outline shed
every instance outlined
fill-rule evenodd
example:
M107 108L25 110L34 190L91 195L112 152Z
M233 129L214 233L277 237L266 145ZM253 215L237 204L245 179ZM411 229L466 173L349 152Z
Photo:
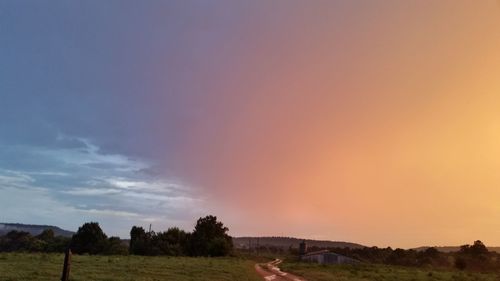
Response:
M327 250L324 250L320 251L312 252L302 255L301 258L302 261L319 263L320 264L354 264L359 262L359 261L342 255L331 252Z

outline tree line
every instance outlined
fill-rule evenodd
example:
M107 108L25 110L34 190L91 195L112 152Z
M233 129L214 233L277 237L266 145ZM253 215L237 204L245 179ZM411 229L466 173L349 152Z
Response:
M172 256L226 256L233 252L232 238L227 234L228 228L214 216L209 215L198 219L193 232L187 232L176 227L172 227L162 232L146 231L143 227L135 226L131 228L129 241L114 236L108 237L103 231L97 222L89 222L82 225L72 237L55 236L53 230L47 229L37 235L32 235L27 232L13 230L0 237L0 252L63 252L69 247L75 254L108 255L136 255L157 256L161 255ZM500 254L489 250L481 241L477 240L471 245L463 245L457 252L442 252L432 247L419 251L411 249L367 247L361 248L326 248L333 252L353 258L362 262L417 267L454 268L461 270L486 271L500 271ZM258 246L262 252L268 251L284 253L285 249L281 247ZM298 252L297 248L289 247L290 253L297 256ZM318 247L309 247L309 252L325 249Z
M70 244L71 238L60 236L55 236L53 229L47 229L38 235L34 236L27 232L13 230L2 236L0 236L0 252L63 252L68 246Z
M12 231L0 237L0 252L13 252L17 251L28 252L63 252L69 247L75 254L108 255L142 255L155 256L159 255L178 256L225 256L231 254L233 247L232 238L227 234L228 228L214 216L199 218L193 231L187 232L176 227L172 227L163 232L145 231L144 227L133 226L130 232L130 241L122 240L118 237L108 237L103 231L97 222L90 222L83 224L71 238L55 236L52 230L44 230L41 234L34 236L27 232L17 231Z
M393 249L389 247L385 248L372 247L356 248L327 248L333 252L353 258L363 262L404 266L419 267L450 268L455 268L461 270L484 271L500 271L500 254L489 250L479 239L471 245L463 245L457 252L442 252L433 247L428 248L422 251L418 251L413 249ZM310 247L309 251L321 250L320 248ZM297 252L294 248L292 251Z

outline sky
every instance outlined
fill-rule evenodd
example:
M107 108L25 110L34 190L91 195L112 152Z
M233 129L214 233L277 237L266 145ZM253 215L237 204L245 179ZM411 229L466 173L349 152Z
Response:
M191 231L197 218L213 213L229 227L231 235L273 235L355 242L370 246L415 247L425 245L461 245L479 239L486 244L500 246L500 18L500 3L494 0L474 1L463 0L255 1L51 1L0 1L0 222L50 224L74 231L86 221L98 221L106 233L126 238L133 224L161 231L175 225Z

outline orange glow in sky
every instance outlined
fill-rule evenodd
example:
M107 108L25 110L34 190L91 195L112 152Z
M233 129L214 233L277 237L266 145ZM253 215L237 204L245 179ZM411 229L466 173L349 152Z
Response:
M209 76L219 94L218 100L206 100L204 105L217 116L217 127L208 121L192 124L192 141L185 144L193 158L184 160L187 168L196 170L201 184L205 185L215 199L212 208L220 212L233 227L233 234L304 236L314 238L355 241L369 245L410 247L424 245L454 245L480 239L491 245L500 245L500 9L497 1L379 1L369 1L358 7L350 7L349 16L339 15L325 3L312 8L305 2L291 11L273 10L280 19L269 28L253 22L242 30L257 30L239 44L227 44L228 60L221 63Z

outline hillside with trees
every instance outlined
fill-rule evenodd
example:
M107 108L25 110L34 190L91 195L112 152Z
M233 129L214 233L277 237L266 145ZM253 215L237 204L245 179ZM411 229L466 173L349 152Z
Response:
M298 248L299 244L305 239L290 237L279 237L269 236L267 237L233 237L233 243L236 248L243 249L253 248L260 247L279 248L283 249ZM362 248L366 246L358 244L349 242L334 241L324 240L318 240L306 239L307 245L312 247L327 248L345 248L345 247L354 249L358 248Z
M11 223L0 223L0 236L4 235L11 231L16 231L27 232L34 236L41 234L45 230L49 229L53 231L55 236L71 237L75 232L62 229L56 226L48 225L33 225L29 224Z

